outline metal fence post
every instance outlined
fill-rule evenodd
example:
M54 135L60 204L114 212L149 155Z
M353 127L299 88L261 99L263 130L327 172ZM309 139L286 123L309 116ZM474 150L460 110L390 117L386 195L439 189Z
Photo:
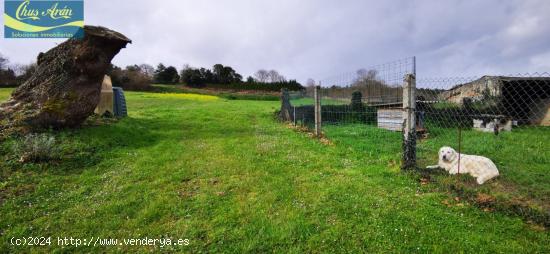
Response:
M402 169L414 169L416 166L416 97L416 80L414 74L407 74L404 79L403 92L403 119L404 123L403 130L403 160Z
M321 101L320 96L321 98L320 91L320 85L319 85L315 87L314 94L314 98L315 104L314 108L315 120L315 135L318 137L322 136L321 135Z

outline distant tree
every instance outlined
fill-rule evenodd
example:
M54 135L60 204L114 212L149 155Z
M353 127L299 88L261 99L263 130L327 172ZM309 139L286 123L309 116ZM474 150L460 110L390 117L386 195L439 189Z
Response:
M32 64L18 66L18 71L16 72L17 74L16 81L19 85L23 83L33 75L36 70L37 66L36 63L32 63Z
M358 81L371 81L376 80L378 73L378 71L373 69L369 70L364 69L361 69L357 70Z
M154 67L148 64L140 64L139 67L142 73L148 77L152 79L154 76Z
M242 75L241 75L231 68L232 67L227 66L223 69L225 69L226 73L228 73L228 79L232 81L230 82L238 83L242 82Z
M7 69L7 66L9 62L7 58L5 57L0 53L0 70L4 70Z
M141 71L141 68L137 65L129 65L127 66L126 66L125 70L130 71Z
M310 78L308 78L308 80L306 82L306 87L315 87L316 84L314 79Z
M214 80L216 80L215 76L211 70L204 68L200 68L199 71L200 75L202 79L202 83L213 83L217 82Z
M367 75L367 70L363 68L359 69L356 72L358 79L360 80Z
M214 76L213 84L214 83L224 83L223 81L223 77L225 73L224 68L225 67L221 64L215 64L212 68L212 72Z
M358 69L356 73L357 73L357 80L350 86L360 89L368 89L371 91L365 92L364 90L364 95L372 95L372 92L379 87L383 85L382 82L378 81L377 78L378 72L375 70Z
M127 66L123 69L117 66L111 64L111 66L106 74L110 76L113 86L119 86L127 90L148 90L152 88L150 85L152 81L151 77L146 74L140 65L131 65Z
M259 71L260 75L258 73L254 74L264 80L263 82L251 76L247 77L244 83L242 79L242 76L229 66L224 66L221 64L215 64L212 69L200 68L192 68L188 65L184 66L180 73L181 82L190 87L198 87L198 88L207 86L212 88L252 90L279 91L283 88L295 91L304 90L303 86L295 80L291 80L287 81L282 75L275 71L271 73L271 79L269 76L269 71L261 70Z
M195 69L188 66L184 66L184 68L181 72L180 77L181 82L185 83L187 86L194 87L203 87L206 82L206 77L209 77L209 79L212 79L212 75L211 71L204 68L199 69Z
M25 67L28 65L16 64L12 64L9 68L14 71L15 75L18 76L22 75L25 71Z
M309 78L306 82L306 93L311 96L313 96L314 92L314 91L316 84L315 80L311 78Z
M278 82L283 82L287 79L285 77L280 74L275 70L271 70L268 72L268 76L269 82L273 83Z
M122 69L119 67L111 63L110 67L109 68L106 73L108 75L109 75L114 86L116 83L117 85L121 83L122 75Z
M255 80L252 76L248 76L246 80L246 84L247 83L251 84L255 82Z
M0 54L0 86L15 86L17 85L16 78L16 74L14 70L9 68L8 65L9 61L8 58L7 58Z
M261 69L254 73L254 76L257 82L262 83L268 83L285 82L286 78L275 70L267 70Z
M190 73L190 72L193 68L188 64L184 64L181 70L179 75L180 77L180 82L186 83L185 79L186 79L188 72Z
M0 70L0 86L17 86L16 77L15 72L11 69L7 68L7 69Z
M269 78L269 72L267 70L261 69L254 74L254 76L257 82L264 83L268 82Z
M170 66L166 68L166 75L168 79L169 83L174 83L174 84L178 82L180 78L178 72L176 68L172 66Z
M159 83L164 83L165 81L165 77L163 76L165 72L166 68L166 67L164 64L160 63L157 66L157 67L154 72L154 79L153 77L154 82Z
M228 66L224 66L221 64L215 64L212 69L213 78L212 83L224 84L237 83L242 82L242 76L235 71L232 67Z
M154 73L154 82L162 84L173 84L177 83L180 79L178 72L175 67L171 66L167 67L160 63Z
M151 70L144 70L142 66L135 65L131 66L128 66L123 70L121 80L121 85L124 89L129 90L148 90L152 87L150 85L152 80L151 77L146 73ZM144 67L147 68L147 66Z

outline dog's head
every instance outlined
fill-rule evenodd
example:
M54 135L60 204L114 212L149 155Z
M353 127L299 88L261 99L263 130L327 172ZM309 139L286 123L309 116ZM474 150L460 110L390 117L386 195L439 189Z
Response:
M444 147L440 148L439 153L439 159L446 162L452 162L457 157L457 153L453 148L444 146L446 147Z

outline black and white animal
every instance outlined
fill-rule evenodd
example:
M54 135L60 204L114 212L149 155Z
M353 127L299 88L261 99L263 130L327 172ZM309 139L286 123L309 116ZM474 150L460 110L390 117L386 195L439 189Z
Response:
M452 175L459 173L464 174L468 173L475 178L478 184L482 184L489 180L498 176L499 172L495 164L488 158L482 156L472 155L460 154L450 147L442 147L439 151L439 158L438 165L428 166L428 168L442 168ZM460 169L459 166L459 155L460 157Z

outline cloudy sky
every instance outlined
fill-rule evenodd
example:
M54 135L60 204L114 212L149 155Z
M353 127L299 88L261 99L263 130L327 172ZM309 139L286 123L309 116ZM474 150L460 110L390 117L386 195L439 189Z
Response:
M114 63L121 66L143 63L155 65L161 62L181 68L185 64L197 67L209 67L217 63L231 66L246 77L260 68L275 69L288 77L304 81L308 78L320 79L401 58L417 56L417 76L465 76L489 74L508 74L550 71L550 0L470 0L426 1L396 0L392 1L340 0L327 1L317 0L199 0L85 0L85 23L92 25L101 25L122 32L134 41L114 58ZM31 63L38 53L54 46L62 40L40 39L3 39L3 29L0 41L0 53L9 57L12 63Z

